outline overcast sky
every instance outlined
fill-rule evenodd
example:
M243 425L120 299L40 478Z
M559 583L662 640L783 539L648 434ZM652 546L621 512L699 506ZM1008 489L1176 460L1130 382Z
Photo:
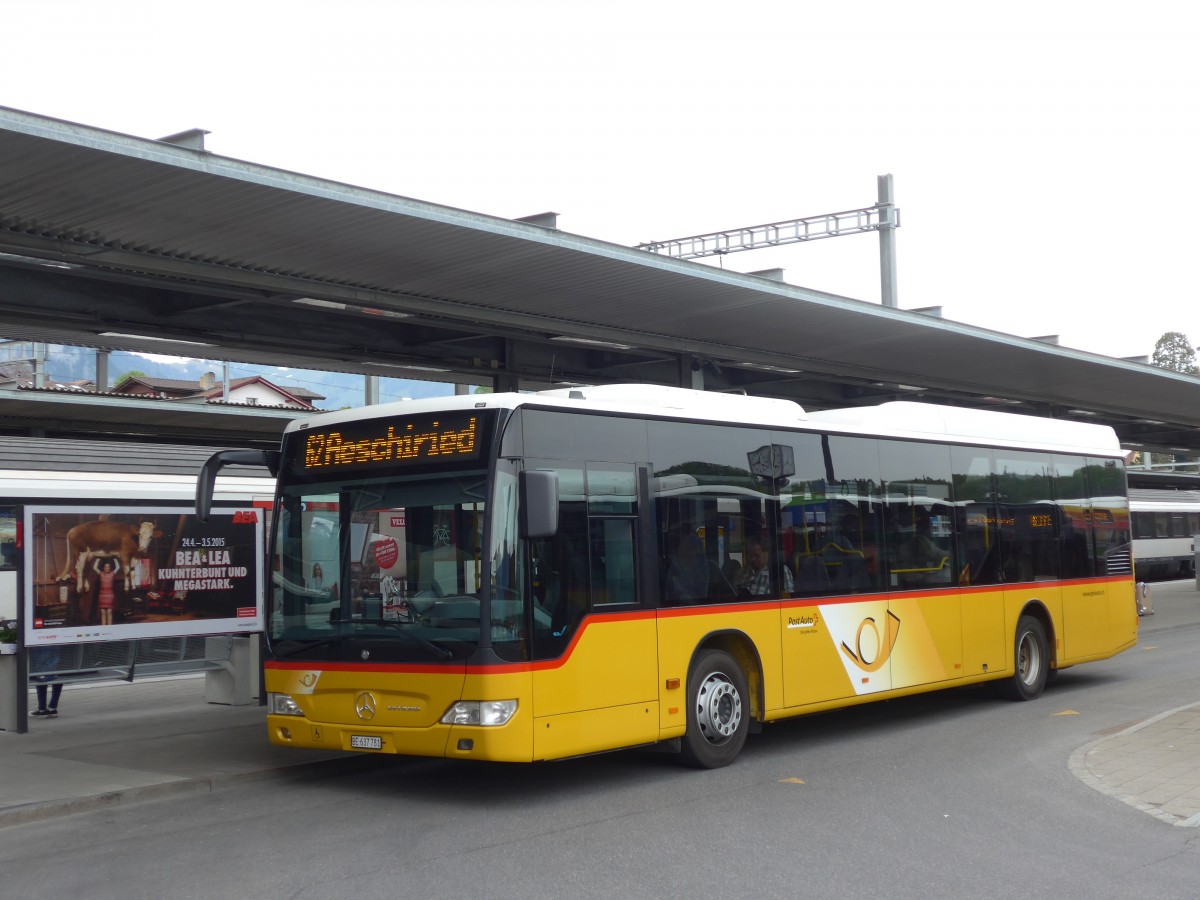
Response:
M203 127L213 153L510 219L555 210L562 230L626 245L870 206L876 201L876 175L892 173L902 226L896 234L900 307L942 306L946 318L1021 336L1059 334L1062 345L1118 357L1149 355L1164 331L1181 331L1200 344L1200 294L1194 283L1198 176L1196 47L1200 45L1200 3L1190 2L850 0L769 2L528 0L413 2L212 0L202 3L61 1L17 4L5 14L0 105L147 138ZM723 265L738 272L780 267L791 284L879 302L878 238L860 235L726 256Z

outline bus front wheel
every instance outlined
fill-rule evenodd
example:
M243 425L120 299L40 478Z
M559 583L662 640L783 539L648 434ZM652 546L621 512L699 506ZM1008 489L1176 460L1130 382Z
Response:
M688 683L688 707L686 731L681 747L683 761L696 768L719 768L732 762L743 746L749 729L749 694L746 679L733 657L723 651L707 649L696 658Z
M1006 687L1008 698L1015 700L1030 700L1039 696L1045 687L1049 673L1049 647L1044 627L1038 619L1031 616L1024 615L1019 618L1015 638L1015 672Z

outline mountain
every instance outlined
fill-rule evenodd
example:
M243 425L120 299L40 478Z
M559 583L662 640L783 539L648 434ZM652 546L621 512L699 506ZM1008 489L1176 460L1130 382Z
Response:
M313 403L320 409L330 410L365 405L364 375L229 363L229 377L233 379L258 375L286 390L290 386L304 388L326 398ZM110 387L116 384L129 372L139 372L149 377L198 381L205 372L213 372L220 382L224 377L224 363L219 361L115 351L110 356L108 367ZM50 379L61 383L96 379L95 349L52 344L47 346L46 373ZM379 399L383 402L402 399L453 395L453 384L389 378L379 378ZM2 345L7 352L0 354L0 361L29 358L28 343Z

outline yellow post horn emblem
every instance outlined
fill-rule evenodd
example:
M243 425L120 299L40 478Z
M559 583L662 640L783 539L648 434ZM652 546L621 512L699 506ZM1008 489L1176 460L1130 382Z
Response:
M877 672L887 661L897 641L900 624L899 618L889 610L887 614L886 635L881 638L874 617L867 617L860 624L857 631L855 649L851 649L844 641L841 645L842 651L862 670L869 673ZM863 631L869 627L874 635L878 651L874 659L869 661L865 659L862 646Z

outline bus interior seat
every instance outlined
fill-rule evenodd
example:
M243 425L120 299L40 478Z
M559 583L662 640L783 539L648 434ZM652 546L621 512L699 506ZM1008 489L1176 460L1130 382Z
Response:
M742 568L742 564L737 560L729 556L721 567L722 574L728 583L732 585L736 584L740 577Z
M986 584L997 583L1001 580L998 576L996 562L996 551L997 545L994 541L990 546L971 546L967 552L967 561L960 577L960 583L967 584Z
M831 585L830 579L823 561L820 556L810 554L798 556L794 570L794 592L799 593L817 593L827 590Z
M724 599L732 599L737 593L733 582L726 575L720 566L713 562L709 562L709 598Z
M870 577L865 565L865 561L861 556L846 555L837 570L833 583L833 587L837 592L852 593L861 591L870 586Z

